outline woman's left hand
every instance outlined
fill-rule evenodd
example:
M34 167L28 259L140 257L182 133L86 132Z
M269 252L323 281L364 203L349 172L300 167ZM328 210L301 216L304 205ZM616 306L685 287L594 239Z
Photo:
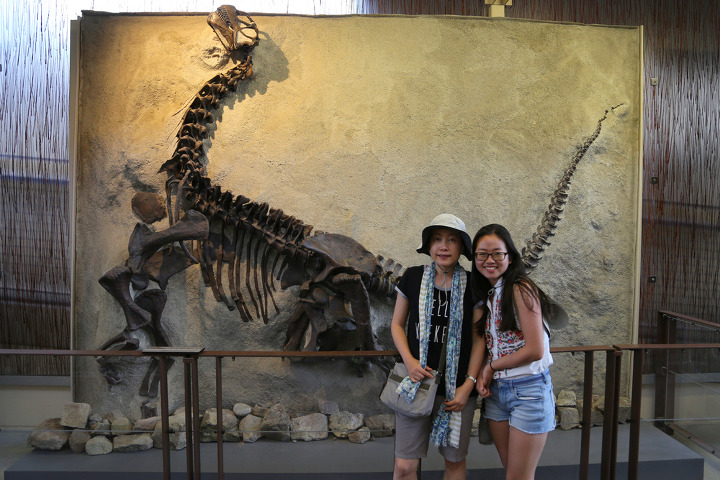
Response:
M474 383L467 381L464 384L456 388L455 394L454 398L450 400L446 400L444 403L446 411L456 412L460 412L466 405L473 388L474 388Z

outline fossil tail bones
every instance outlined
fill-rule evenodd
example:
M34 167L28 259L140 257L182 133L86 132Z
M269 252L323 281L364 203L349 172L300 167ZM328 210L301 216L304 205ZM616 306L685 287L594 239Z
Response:
M620 104L606 110L598 122L595 130L578 148L550 198L550 203L545 212L542 220L536 231L523 249L521 255L528 271L532 271L538 264L546 247L551 244L550 237L554 236L568 200L571 180L579 163L600 134L603 122L607 119L608 113L624 105Z

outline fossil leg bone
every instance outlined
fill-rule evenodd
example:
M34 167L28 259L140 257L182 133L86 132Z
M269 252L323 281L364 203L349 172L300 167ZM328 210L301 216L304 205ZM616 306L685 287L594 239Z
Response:
M136 297L136 303L145 310L151 312L152 324L150 329L156 346L170 346L169 338L162 326L161 322L161 318L167 299L167 295L164 291L157 289L153 289L144 291ZM157 372L158 362L157 358L153 358L142 381L139 394L143 396L156 397L158 392L158 387L160 378ZM152 375L152 383L150 380Z
M136 304L131 295L130 288L132 273L129 268L122 266L118 266L109 271L99 279L99 282L104 289L109 292L114 299L118 302L122 309L126 319L127 328L132 331L151 324L151 314Z
M379 350L377 346L370 322L369 299L369 295L360 275L356 274L339 273L332 278L332 285L342 292L351 304L352 314L357 324L357 327L361 330L364 347L365 350Z
M158 249L167 244L183 240L198 240L207 238L209 231L209 222L205 216L194 210L188 210L182 218L173 225L164 230L157 232L152 232L145 224L137 224L128 244L129 257L127 264L133 272L140 272L144 264Z

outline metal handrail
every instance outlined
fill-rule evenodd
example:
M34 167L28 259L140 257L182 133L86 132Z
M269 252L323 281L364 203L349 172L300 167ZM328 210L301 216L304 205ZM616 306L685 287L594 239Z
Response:
M633 355L632 371L633 375L631 397L631 409L630 434L628 460L628 480L634 480L638 478L640 413L642 397L642 377L644 357L644 353L651 351L698 349L710 349L715 348L720 349L720 343L710 343L706 344L623 344L614 346L623 351L631 351ZM656 382L656 411L655 418L673 418L671 417L657 417L658 409L658 400L663 394L660 382ZM665 432L664 423L656 421L657 425ZM663 415L667 414L667 409L663 408Z
M50 350L0 349L0 355L100 356L157 357L159 361L162 433L163 479L171 480L170 461L167 362L167 357L182 357L185 370L185 404L187 445L186 449L187 461L186 471L188 479L200 479L199 402L197 361L201 357L215 357L216 381L216 403L219 421L217 451L217 479L222 480L224 476L224 465L222 441L222 359L237 357L314 357L318 358L353 357L377 357L398 356L397 350L371 351L337 351L315 352L261 351L181 351L172 348L165 349L152 349L152 354L139 351L105 350ZM605 400L602 441L601 480L614 480L616 476L619 390L621 367L619 359L625 351L633 352L630 433L630 441L628 453L628 480L638 479L640 410L642 397L642 384L643 354L650 350L662 350L720 348L720 343L706 344L634 344L587 346L551 347L551 354L584 353L584 394L579 478L585 480L589 479L589 456L592 403L588 399L592 398L594 361L594 352L606 352Z
M676 381L675 375L669 372L676 370L675 365L676 359L667 351L664 356L665 372L657 371L655 377L656 382L655 395L655 409L654 414L655 426L668 434L673 434L673 427L664 420L674 418ZM656 341L657 345L671 344L678 345L680 349L711 348L709 343L695 344L678 344L678 320L707 328L716 329L720 332L720 324L687 315L669 311L658 310L658 323Z
M200 479L199 404L197 362L199 358L215 357L217 412L222 412L222 359L239 357L336 358L399 356L397 350L371 351L337 351L315 352L262 351L184 351L170 347L166 349L152 349L150 354L139 351L105 350L50 350L0 349L0 355L99 356L155 356L159 361L162 433L163 479L169 480L171 476L170 465L167 357L183 357L185 386L186 441L186 470L188 479ZM617 418L617 403L614 399L619 382L619 364L616 360L621 354L611 345L596 346L552 347L551 353L585 353L584 386L584 398L592 398L594 353L605 351L607 356L606 379L606 400L603 427L602 479L612 480L616 460ZM584 401L580 461L580 480L587 480L589 473L589 463L591 416L592 402ZM222 427L219 422L217 448L218 480L224 479Z
M720 323L713 322L695 317L669 311L659 310L658 313L661 319L668 319L666 318L679 319L688 322L713 328L720 330Z

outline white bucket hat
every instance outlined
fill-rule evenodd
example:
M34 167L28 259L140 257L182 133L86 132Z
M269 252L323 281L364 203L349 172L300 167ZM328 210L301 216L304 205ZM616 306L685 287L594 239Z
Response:
M454 230L460 233L464 244L463 253L468 260L472 261L472 250L470 237L466 230L464 222L457 217L451 214L444 213L437 216L432 220L431 224L425 227L422 232L422 241L420 245L417 249L417 253L423 253L429 255L429 249L428 242L432 229L437 228L446 228Z

